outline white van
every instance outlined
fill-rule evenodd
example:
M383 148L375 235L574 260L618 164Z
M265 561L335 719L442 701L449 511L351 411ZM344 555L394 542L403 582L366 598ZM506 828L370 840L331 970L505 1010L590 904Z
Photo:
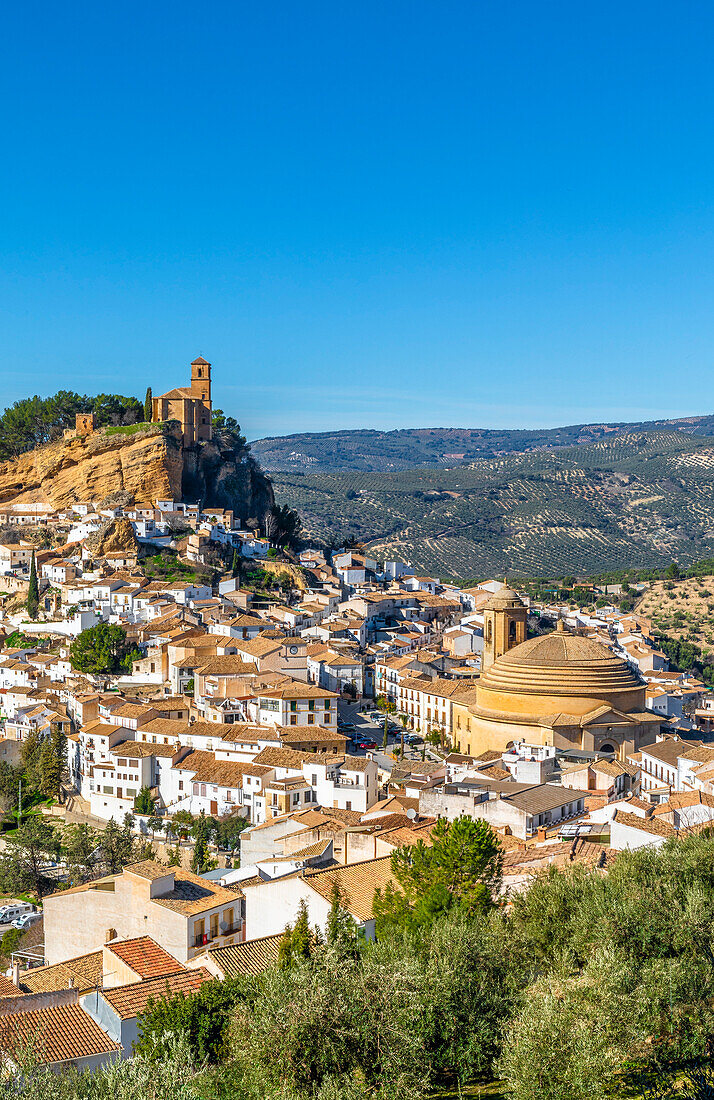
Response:
M19 903L7 904L0 906L0 924L5 924L13 922L20 917L33 912L33 906L28 903L17 902Z
M20 916L12 922L12 927L22 931L26 931L33 925L41 920L43 914L40 912L29 912Z

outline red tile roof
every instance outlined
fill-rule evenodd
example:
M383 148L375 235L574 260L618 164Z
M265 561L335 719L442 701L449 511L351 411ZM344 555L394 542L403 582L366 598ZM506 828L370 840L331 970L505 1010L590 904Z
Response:
M182 964L162 948L150 937L146 936L122 941L113 941L106 945L108 949L143 979L153 978L163 975L178 973L185 970Z

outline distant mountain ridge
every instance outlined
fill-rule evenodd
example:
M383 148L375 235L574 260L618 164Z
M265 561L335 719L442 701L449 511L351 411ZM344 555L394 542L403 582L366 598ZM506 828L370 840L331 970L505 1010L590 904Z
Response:
M419 467L450 468L468 465L475 461L508 454L592 444L600 440L634 432L673 431L691 435L714 436L714 414L643 422L590 423L545 429L424 428L387 431L364 429L317 433L305 433L259 439L251 444L252 453L268 471L302 471L314 473L333 470L396 471Z

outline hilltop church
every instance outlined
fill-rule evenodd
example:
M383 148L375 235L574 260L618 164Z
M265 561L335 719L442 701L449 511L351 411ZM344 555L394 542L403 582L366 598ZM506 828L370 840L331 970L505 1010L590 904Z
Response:
M182 430L184 448L191 448L199 443L212 440L211 364L200 356L191 363L191 380L190 387L179 387L152 399L152 422L179 421Z

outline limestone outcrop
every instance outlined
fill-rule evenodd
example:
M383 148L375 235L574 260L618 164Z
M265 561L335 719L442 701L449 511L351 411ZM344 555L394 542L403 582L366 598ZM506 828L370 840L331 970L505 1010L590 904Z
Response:
M181 440L167 425L152 425L133 432L129 429L110 431L100 430L88 435L66 437L21 455L15 460L0 463L0 504L41 501L59 509L76 502L99 500L118 491L125 491L137 503L162 499L181 499L183 464Z
M0 506L40 501L58 510L88 500L112 502L123 505L153 502L158 499L200 501L207 507L232 508L238 521L254 518L261 520L274 501L272 483L243 443L215 432L212 440L184 449L180 426L173 422L96 430L88 434L68 434L58 440L0 464ZM129 549L120 545L108 549Z
M138 555L139 547L132 524L128 519L120 518L110 521L99 531L85 540L85 544L98 558L110 553L133 553Z

